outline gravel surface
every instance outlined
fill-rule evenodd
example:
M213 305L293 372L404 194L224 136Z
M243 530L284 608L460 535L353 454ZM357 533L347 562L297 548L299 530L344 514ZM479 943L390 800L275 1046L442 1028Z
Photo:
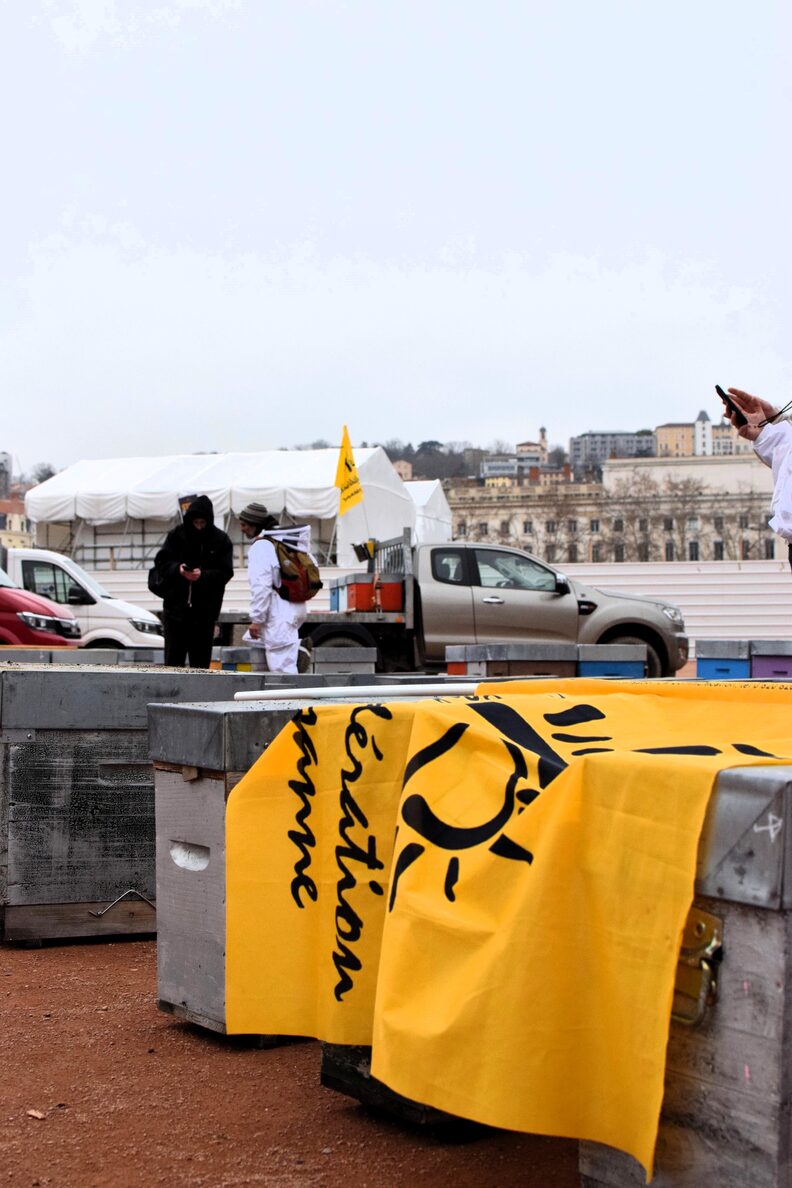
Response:
M527 1188L578 1188L576 1143L489 1130L469 1141L452 1143L366 1111L350 1099L319 1086L320 1049L316 1043L296 1043L269 1050L251 1048L182 1023L156 1010L154 941L55 945L38 949L0 948L0 1184L65 1188L134 1188L153 1185L228 1186L241 1185L397 1188L407 1184L459 1188L518 1185Z

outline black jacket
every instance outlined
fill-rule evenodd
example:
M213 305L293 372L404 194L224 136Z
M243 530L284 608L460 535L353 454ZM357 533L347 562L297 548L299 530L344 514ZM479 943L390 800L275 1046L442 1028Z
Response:
M156 555L154 563L164 586L163 610L170 614L186 613L189 606L193 614L208 618L216 619L220 612L225 587L233 575L232 542L225 532L214 526L213 506L207 495L196 498L185 513L183 523L169 532L163 545ZM182 563L189 569L200 568L202 577L190 584L179 572ZM207 520L206 527L199 530L192 525L196 517Z

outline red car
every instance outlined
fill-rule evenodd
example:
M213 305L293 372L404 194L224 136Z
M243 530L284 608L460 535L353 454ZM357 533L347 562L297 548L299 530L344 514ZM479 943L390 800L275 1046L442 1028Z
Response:
M79 624L71 611L50 601L39 595L18 588L4 571L0 568L0 646L32 646L41 648L76 647L81 635Z

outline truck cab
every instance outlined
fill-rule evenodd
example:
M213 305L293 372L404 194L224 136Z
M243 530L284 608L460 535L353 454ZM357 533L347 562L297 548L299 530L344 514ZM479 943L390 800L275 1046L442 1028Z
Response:
M649 675L671 675L687 661L688 643L679 609L659 599L603 591L573 580L537 558L522 551L498 545L457 541L441 545L421 545L415 549L415 574L420 600L423 647L427 661L442 661L447 643L476 644L505 643L533 640L561 640L580 643L646 643Z

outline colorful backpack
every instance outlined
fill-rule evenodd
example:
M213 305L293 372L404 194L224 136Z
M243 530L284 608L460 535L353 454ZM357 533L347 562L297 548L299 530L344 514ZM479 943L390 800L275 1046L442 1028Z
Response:
M291 603L304 603L314 597L323 586L318 567L309 553L290 547L280 540L269 537L276 550L281 576L281 583L277 590L281 598Z

